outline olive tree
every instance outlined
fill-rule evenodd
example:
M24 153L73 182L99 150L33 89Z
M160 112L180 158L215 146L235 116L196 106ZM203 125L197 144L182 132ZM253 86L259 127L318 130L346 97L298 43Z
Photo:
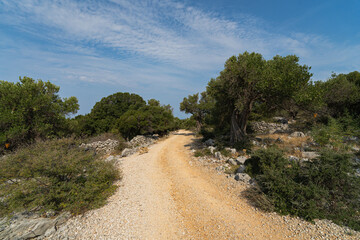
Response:
M230 122L230 141L233 143L244 141L246 137L246 132L249 116L253 110L254 104L264 104L269 108L275 109L283 102L294 97L295 93L300 89L307 85L312 75L309 71L309 67L305 65L300 65L298 56L292 55L284 57L278 55L269 60L265 60L261 54L245 52L236 56L232 56L226 61L224 69L216 79L212 79L208 84L207 91L216 101L215 110L216 115L221 115Z

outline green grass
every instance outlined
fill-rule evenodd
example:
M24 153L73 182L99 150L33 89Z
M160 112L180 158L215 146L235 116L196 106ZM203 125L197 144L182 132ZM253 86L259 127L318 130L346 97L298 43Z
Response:
M113 194L116 189L114 182L121 178L119 172L114 166L114 162L106 162L98 158L93 151L89 151L79 148L80 142L73 139L60 139L38 142L25 148L19 149L14 153L0 160L0 199L4 199L0 202L0 216L9 214L20 211L37 209L38 211L43 212L51 209L57 212L65 211L69 211L74 214L79 214L91 209L99 207L103 205L108 197Z

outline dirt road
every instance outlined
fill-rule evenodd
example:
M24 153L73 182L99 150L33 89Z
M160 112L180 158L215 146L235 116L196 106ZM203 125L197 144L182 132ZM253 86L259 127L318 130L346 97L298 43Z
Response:
M338 233L331 235L325 232L320 233L316 226L302 221L261 212L251 207L240 193L246 188L232 179L227 179L224 174L219 174L192 162L189 149L189 145L194 137L189 132L181 131L152 146L148 153L124 158L121 165L124 177L117 192L103 208L92 211L83 216L71 219L56 235L60 240L66 237L70 239L296 239L323 239L335 239ZM290 228L289 225L302 225L302 228Z

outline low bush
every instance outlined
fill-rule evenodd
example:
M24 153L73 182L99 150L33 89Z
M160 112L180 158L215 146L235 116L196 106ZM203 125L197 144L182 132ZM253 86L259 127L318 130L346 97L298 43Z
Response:
M236 174L237 171L239 167L239 165L232 165L226 169L225 172L227 174Z
M195 158L196 157L211 156L212 156L212 155L211 151L207 148L203 148L205 149L200 149L195 151L194 154Z
M318 158L310 162L306 162L301 164L297 162L289 162L278 149L271 148L266 150L260 150L254 153L250 159L246 161L246 172L256 179L260 188L266 195L273 204L276 211L282 214L289 214L299 216L307 220L320 219L324 218L329 219L338 224L342 225L346 225L356 230L360 230L360 178L355 173L357 166L352 156L346 153L342 153L330 151L322 152Z
M46 211L50 209L59 212L63 210L78 214L90 209L100 207L105 203L107 198L115 191L116 187L113 183L120 178L118 170L114 167L113 162L106 162L97 158L94 152L79 148L80 143L73 139L61 139L49 141L38 142L25 148L20 149L13 154L9 155L0 159L0 200L0 215L4 215L19 211L30 210Z

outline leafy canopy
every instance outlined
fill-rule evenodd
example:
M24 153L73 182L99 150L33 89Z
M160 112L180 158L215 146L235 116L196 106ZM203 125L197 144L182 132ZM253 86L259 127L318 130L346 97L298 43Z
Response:
M216 104L213 114L217 120L217 126L220 127L231 124L231 139L233 143L243 140L246 134L246 129L249 116L254 110L254 106L262 104L268 109L279 109L285 100L293 98L295 94L300 89L307 86L312 75L309 72L309 67L298 63L299 59L296 55L290 55L285 57L277 56L270 60L265 60L261 54L245 52L236 56L232 56L226 61L224 70L222 71L217 79L212 79L208 84L207 93L216 100Z
M199 131L206 118L210 111L213 106L213 100L206 92L202 92L201 94L201 98L199 98L199 93L194 94L184 98L182 102L180 104L180 110L186 112L184 113L188 113L192 114L192 118L196 121L197 125L197 130Z
M53 136L62 136L66 134L68 130L68 126L66 116L72 113L76 113L79 107L77 100L75 97L61 99L58 94L60 88L49 82L45 82L41 80L36 81L32 78L22 77L19 82L15 83L4 81L0 81L0 143L2 147L7 141L13 146L23 143L31 142L36 138L45 138Z

